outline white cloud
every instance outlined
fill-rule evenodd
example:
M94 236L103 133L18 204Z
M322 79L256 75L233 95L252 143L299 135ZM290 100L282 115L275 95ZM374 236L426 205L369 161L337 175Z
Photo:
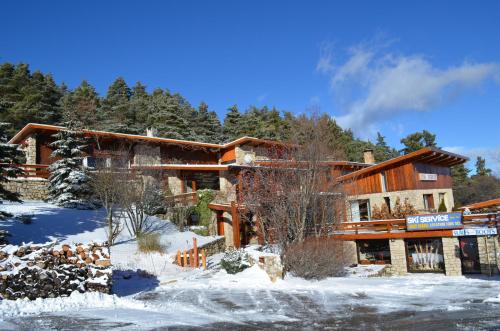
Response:
M496 63L464 63L460 65L443 69L437 68L424 57L419 55L405 56L382 52L385 48L358 46L350 49L346 60L338 65L334 65L331 49L323 50L316 69L320 72L329 75L332 90L337 97L343 101L345 114L337 117L337 121L344 127L352 128L357 134L364 136L368 133L375 131L377 123L393 118L400 114L408 112L423 112L432 110L436 107L449 102L459 95L465 89L477 86L487 79L500 77L500 65Z
M467 148L463 146L451 146L443 147L442 149L450 152L466 156L470 159L466 166L474 171L475 171L475 166L476 160L478 156L485 158L486 162L486 166L492 170L493 174L500 177L500 145L493 148Z

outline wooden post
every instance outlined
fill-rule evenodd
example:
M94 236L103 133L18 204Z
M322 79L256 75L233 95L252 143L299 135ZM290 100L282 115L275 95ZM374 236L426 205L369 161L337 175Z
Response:
M196 181L194 180L193 179L191 184L192 186L192 191L195 192L196 192L197 188L196 185Z
M204 270L206 270L206 253L205 249L202 249L201 253L202 257L202 265Z
M177 263L179 266L183 266L182 265L181 253L179 249L177 252Z
M197 243L197 239L193 237L193 245L194 263L194 267L197 268L199 267L199 259Z
M184 257L184 262L183 266L186 267L188 266L188 256L186 250L184 250L184 254L183 259Z
M236 248L240 248L241 244L240 233L240 227L238 211L235 201L232 201L231 204L232 228L233 226L233 239L234 247Z
M192 269L194 266L194 261L193 252L191 249L189 252L189 264Z

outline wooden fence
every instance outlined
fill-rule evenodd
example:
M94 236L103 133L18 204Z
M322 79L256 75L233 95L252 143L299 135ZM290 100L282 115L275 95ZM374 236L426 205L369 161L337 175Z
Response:
M184 267L197 268L201 268L206 269L206 252L204 248L199 252L197 244L197 239L193 237L193 248L189 250L184 250L182 253L179 249L177 252L177 256L176 261L177 265Z
M12 164L2 163L1 162L0 167L14 166L19 168L24 172L17 177L26 178L42 178L46 179L49 177L50 173L48 168L49 166L48 165L34 164Z

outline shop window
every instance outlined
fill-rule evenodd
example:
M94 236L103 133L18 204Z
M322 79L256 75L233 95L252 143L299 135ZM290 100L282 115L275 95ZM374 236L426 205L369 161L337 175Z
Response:
M391 258L389 244L389 240L357 240L358 255L358 259L360 264L391 264Z
M444 272L444 261L442 244L442 240L439 238L428 238L424 239L406 239L408 272Z
M371 215L370 204L369 200L355 200L350 202L351 212L351 221L354 222L364 221L368 221L371 219Z

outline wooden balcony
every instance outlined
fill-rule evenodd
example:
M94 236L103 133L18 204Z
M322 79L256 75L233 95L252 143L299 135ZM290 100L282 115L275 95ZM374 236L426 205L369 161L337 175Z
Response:
M406 219L391 219L389 220L383 220L356 222L345 222L332 226L328 229L328 233L332 234L336 238L347 240L366 239L412 238L419 237L452 237L452 230L406 231ZM460 228L485 227L500 227L500 213L488 213L484 214L463 215L462 224L464 225Z
M36 164L16 164L10 165L12 164L1 163L0 167L13 166L20 168L24 171L23 172L22 174L17 177L20 178L39 178L46 179L49 177L50 173L48 168L49 166L48 165Z

